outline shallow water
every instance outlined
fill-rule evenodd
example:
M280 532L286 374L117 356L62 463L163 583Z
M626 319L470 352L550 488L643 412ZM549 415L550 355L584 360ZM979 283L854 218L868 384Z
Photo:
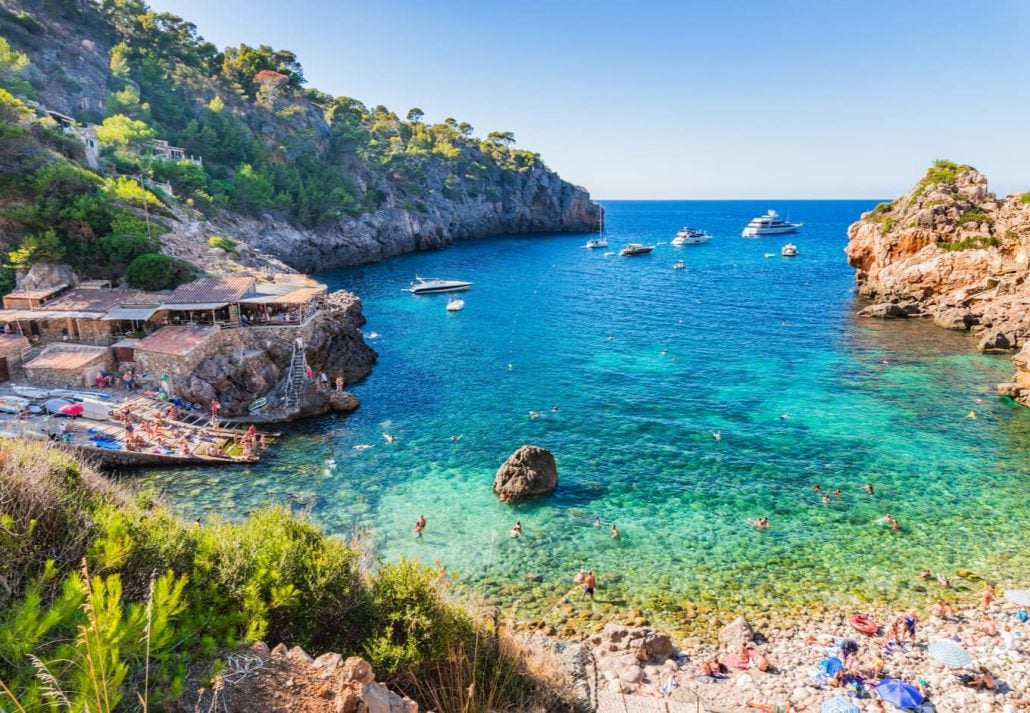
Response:
M675 608L689 599L703 609L762 608L812 602L890 601L918 596L923 583L912 576L921 566L954 574L958 567L1026 583L1030 412L994 396L993 385L1012 375L1009 357L979 355L967 337L920 322L857 320L852 272L843 255L847 225L875 202L607 202L610 251L631 240L661 243L651 256L626 258L580 249L584 236L484 239L320 277L363 296L369 339L381 355L373 375L354 389L363 406L352 418L331 417L293 427L262 465L249 469L151 471L138 477L162 490L190 518L215 512L234 517L270 501L294 503L336 533L364 532L382 556L439 560L487 594L513 593L542 598L562 593L579 567L596 570L605 585L653 608ZM500 505L490 489L495 469L511 451L526 442L548 447L558 459L561 486L553 497L515 506ZM401 290L417 274L475 281L462 313L446 313L447 295L415 297ZM772 207L806 224L798 236L740 239L739 232L751 217ZM682 223L704 228L715 236L710 245L675 248L667 243ZM899 519L904 531L895 534L875 523L887 511ZM420 513L430 521L424 539L414 540L411 526ZM843 490L825 506L811 485ZM757 533L747 519L768 515L772 528ZM515 518L521 520L526 536L514 541L506 535ZM778 256L788 238L801 252L794 260ZM543 584L524 583L527 572L543 575ZM607 535L613 521L622 533L617 541ZM874 482L875 497L860 487ZM682 257L688 269L671 268Z

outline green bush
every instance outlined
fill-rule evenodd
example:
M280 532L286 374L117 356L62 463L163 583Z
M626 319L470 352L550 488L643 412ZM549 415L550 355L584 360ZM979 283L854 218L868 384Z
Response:
M986 223L990 224L994 222L984 211L978 208L974 208L966 211L958 218L958 224L961 225L974 222L977 223Z
M237 242L231 239L217 236L211 236L208 241L209 247L220 249L229 254L235 255L237 252Z
M996 237L992 236L974 236L972 237L958 241L937 243L938 247L948 251L958 251L972 249L984 249L994 247L998 245L998 241Z
M53 229L48 229L42 233L28 236L18 248L8 253L11 267L22 268L45 262L58 262L64 257L65 249L57 235Z
M160 253L147 253L138 256L129 263L125 271L126 279L131 286L149 290L160 290L172 288L196 278L196 271L192 265L180 259L171 257Z
M940 184L950 184L954 183L960 173L972 167L965 165L960 165L950 161L937 159L921 180L917 186L913 194L913 200L923 194L927 188L933 185Z
M1030 192L1027 192L1020 195L1020 202L1023 204L1030 204Z

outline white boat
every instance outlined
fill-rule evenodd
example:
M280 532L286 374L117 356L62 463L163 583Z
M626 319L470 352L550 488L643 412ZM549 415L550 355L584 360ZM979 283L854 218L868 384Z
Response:
M608 242L603 233L604 232L603 221L603 208L599 218L599 229L597 238L588 240L583 247L589 249L608 248Z
M415 280L407 290L413 294L426 294L461 291L466 290L473 285L469 282L453 280L445 280L434 278L424 278L416 276Z
M798 255L798 251L796 246L792 243L788 243L781 248L781 255L785 257L792 257Z
M655 246L651 245L650 246L637 243L629 243L620 251L620 255L625 256L631 256L648 254L654 250Z
M774 210L769 210L766 215L754 218L745 228L742 232L742 237L756 237L762 235L793 233L802 227L803 223L791 223L782 219Z
M446 310L450 312L455 312L460 311L464 308L465 304L463 300L459 298L454 298L447 302Z
M687 266L686 265L685 261L681 260L680 260L675 263L674 262L673 268L676 269L683 269Z
M28 399L17 396L2 396L0 399L0 412L9 413L20 413L31 405Z
M76 401L84 407L81 416L87 419L98 421L106 421L110 419L112 412L112 404L104 402L99 400L83 398Z
M51 390L31 386L13 385L12 390L18 395L30 399L44 399L51 396Z
M707 243L712 237L703 231L684 226L677 234L671 242L674 246L701 244Z

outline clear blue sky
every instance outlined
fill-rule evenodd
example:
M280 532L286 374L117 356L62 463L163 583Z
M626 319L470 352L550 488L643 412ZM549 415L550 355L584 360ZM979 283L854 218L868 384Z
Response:
M984 170L996 192L1030 191L1030 0L724 0L615 3L604 0L407 0L150 0L154 9L171 11L196 23L202 35L220 47L243 42L290 49L300 57L310 86L403 113L417 105L435 122L449 116L471 123L482 136L492 130L514 130L520 147L540 152L548 165L603 198L890 197L912 185L934 158L949 158Z

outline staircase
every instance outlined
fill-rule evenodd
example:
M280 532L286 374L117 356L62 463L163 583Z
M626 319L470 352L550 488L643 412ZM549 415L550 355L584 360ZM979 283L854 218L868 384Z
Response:
M284 402L287 411L291 411L297 408L307 380L307 366L304 347L300 347L294 342L289 369L285 386Z

